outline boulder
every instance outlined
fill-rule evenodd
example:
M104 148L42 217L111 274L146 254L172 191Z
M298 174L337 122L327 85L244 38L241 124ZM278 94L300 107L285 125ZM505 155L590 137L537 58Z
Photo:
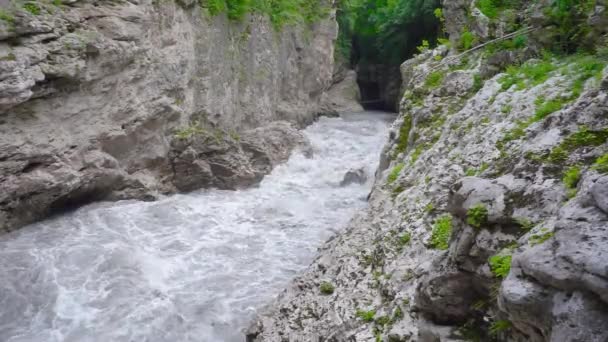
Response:
M340 181L340 186L346 186L354 183L358 184L362 184L366 182L367 180L367 175L364 169L362 168L359 168L355 169L351 169L345 173L345 174L341 182Z

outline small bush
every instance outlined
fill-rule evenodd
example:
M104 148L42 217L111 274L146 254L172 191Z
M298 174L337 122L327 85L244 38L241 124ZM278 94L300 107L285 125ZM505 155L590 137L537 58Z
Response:
M557 111L561 110L567 100L563 98L559 97L554 99L544 102L537 107L533 121L539 121L543 119L547 116Z
M568 197L574 197L576 194L576 188L578 183L580 179L581 173L580 167L576 166L572 166L565 172L562 180L565 186L568 191Z
M34 15L39 15L41 11L40 7L36 3L32 2L28 2L23 5L23 9Z
M412 125L412 121L411 116L406 114L404 117L404 120L400 128L399 133L399 139L397 145L395 149L396 154L402 153L406 151L407 150L408 144L409 135Z
M603 174L608 173L608 153L599 157L594 163L592 167L592 169L598 171L598 172Z
M510 270L512 257L511 255L496 255L489 258L489 262L491 270L495 277L504 279L508 274Z
M10 24L13 24L15 20L14 16L8 12L0 8L0 20L2 20Z
M375 319L375 323L379 326L384 326L390 323L391 321L390 317L388 316L381 316Z
M411 238L411 234L407 233L405 233L399 237L399 244L400 246L404 246L408 244L410 242Z
M488 212L486 207L482 204L478 204L468 209L467 214L466 222L471 226L475 228L479 228L487 222L488 216Z
M444 76L445 76L443 72L441 71L435 71L437 72L430 73L425 81L425 87L430 88L428 89L433 89L439 86L443 80Z
M422 41L421 45L417 47L417 49L419 53L423 53L429 50L430 45L428 40L422 40Z
M465 31L461 33L460 39L458 44L458 48L462 51L465 51L470 49L476 44L477 40L477 39L473 33L467 30L465 30Z
M433 226L431 238L430 243L430 247L441 250L447 250L449 247L449 240L451 236L452 228L452 217L449 215L444 215L436 220L435 224Z
M334 284L332 284L328 282L322 282L320 285L320 292L325 295L329 295L333 294L335 289L333 285Z
M404 165L403 163L399 163L392 169L387 178L387 183L390 184L394 182L397 179L401 172L404 167Z
M367 322L373 322L374 320L375 314L375 310L371 310L367 311L363 310L357 310L355 314L355 316L361 319L362 321Z
M482 78L479 74L475 74L473 80L473 89L472 87L473 92L477 93L478 91L482 89L484 82Z

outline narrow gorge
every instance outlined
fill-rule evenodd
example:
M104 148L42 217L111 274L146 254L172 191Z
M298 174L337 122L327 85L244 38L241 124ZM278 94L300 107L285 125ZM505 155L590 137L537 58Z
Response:
M237 0L0 0L0 342L122 341L287 342L608 341L608 3L604 0Z

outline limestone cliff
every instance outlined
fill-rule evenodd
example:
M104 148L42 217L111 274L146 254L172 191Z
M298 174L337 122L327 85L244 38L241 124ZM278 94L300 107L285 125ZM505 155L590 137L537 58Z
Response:
M165 1L66 0L62 1L16 2L1 1L0 17L0 230L10 230L63 209L98 199L142 198L151 199L161 194L207 186L230 188L259 179L260 173L277 161L271 155L274 148L292 148L299 139L295 130L280 124L271 129L251 130L278 120L300 125L311 122L318 112L322 94L330 84L332 75L333 47L337 28L331 12L318 22L288 25L277 31L265 15L252 14L237 22L228 20L226 15L211 16L199 3L187 0Z
M278 299L252 326L247 337L254 341L608 341L608 271L605 260L608 255L608 74L606 50L606 4L601 0L585 9L584 34L577 35L577 44L597 44L597 54L552 55L540 52L562 35L546 13L552 1L520 2L522 7L509 11L508 18L489 19L476 7L477 1L444 1L445 28L452 42L407 60L401 67L404 93L399 114L384 150L368 209L356 216L344 231L326 243L308 270L294 280ZM483 46L479 44L514 31L507 26L516 23L519 34Z

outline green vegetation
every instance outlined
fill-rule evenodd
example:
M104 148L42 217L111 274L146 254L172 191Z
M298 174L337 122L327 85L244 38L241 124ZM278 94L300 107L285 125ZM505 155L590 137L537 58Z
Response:
M186 139L190 138L195 135L202 134L206 133L206 132L201 125L199 121L195 121L193 122L187 126L178 130L174 134L176 138L182 139Z
M299 23L313 23L325 17L329 14L329 8L324 3L319 0L200 0L201 7L206 8L210 15L215 16L225 12L230 20L238 21L243 19L248 13L255 12L267 15L276 30L280 30L284 25L293 25Z
M467 214L466 222L471 226L475 228L479 228L487 222L488 217L488 213L487 209L484 205L480 203L468 209Z
M41 11L41 10L38 4L34 2L28 2L24 4L23 5L23 9L34 15L39 15Z
M532 235L529 240L530 245L534 246L542 243L554 236L554 232L550 231L546 228L541 228L539 233L537 234Z
M411 239L411 234L409 233L404 233L404 234L400 236L398 242L400 246L404 246L408 244L410 244L409 243Z
M433 226L431 238L430 243L430 247L441 250L447 250L449 247L449 240L451 235L452 229L452 217L448 214L441 217L436 220Z
M396 66L419 51L416 47L421 45L424 39L429 42L428 47L434 45L440 30L441 11L437 11L440 4L440 0L344 0L339 2L337 10L337 19L340 29L336 45L338 53L352 64L380 64ZM357 51L351 51L352 47L357 47Z
M511 255L496 255L489 258L490 269L495 277L504 279L508 274L510 270L512 257Z
M534 116L530 122L536 122L542 120L547 116L557 111L561 110L564 105L570 100L565 98L559 97L548 101L543 101L541 102L537 101L537 108Z
M375 310L363 311L365 310L357 310L355 314L355 316L359 318L365 322L373 322L374 320L375 314Z
M491 19L497 19L504 10L518 7L521 3L521 0L477 0L476 6L484 15Z
M477 37L471 32L465 29L461 34L458 44L458 46L459 50L464 51L471 49L478 41Z
M476 93L483 87L484 81L481 76L482 75L476 74L474 74L473 79L473 86L472 90L475 94Z
M521 90L544 83L549 77L552 72L558 68L552 61L550 55L546 55L542 61L536 62L527 62L520 66L509 66L505 72L507 74L498 80L501 85L501 90L504 91L509 90L513 85L517 85L517 90Z
M608 153L599 157L594 163L592 167L592 169L597 171L600 173L604 174L608 173Z
M329 295L333 294L335 289L334 285L328 282L322 282L320 285L320 292L325 295Z
M430 202L424 207L424 211L427 213L428 213L432 212L435 208L432 202Z
M581 176L581 171L579 166L572 166L565 172L562 180L568 192L568 197L571 198L576 195L576 188Z
M412 120L411 116L406 113L404 117L404 120L400 128L399 133L399 140L395 149L395 154L403 153L407 150L408 144L409 134L412 127Z
M388 316L381 316L375 319L375 321L376 325L383 327L391 322L391 318Z
M443 80L444 76L445 76L444 72L440 71L438 71L430 73L425 81L425 87L429 89L433 89L439 86Z
M608 140L608 128L601 131L592 131L583 126L578 130L580 131L574 133L569 136L561 143L558 146L554 147L546 159L550 162L559 164L566 161L570 153L580 147L589 146L599 146Z
M390 184L394 182L398 177L404 167L404 164L402 163L398 163L400 164L395 165L389 174L387 178L387 183Z
M554 40L553 51L561 53L572 53L582 49L589 49L588 43L584 36L591 30L587 20L589 12L595 7L595 0L556 0L551 2L551 6L545 9L545 14L555 26L553 34L555 34Z
M524 217L515 217L514 219L516 223L520 226L522 230L527 231L528 231L534 227L535 223L528 219Z
M5 10L0 8L0 20L2 20L10 24L13 24L15 20L14 16Z
M490 327L489 331L492 336L496 336L502 332L509 330L512 326L511 322L507 320L498 320L493 322L490 326Z

